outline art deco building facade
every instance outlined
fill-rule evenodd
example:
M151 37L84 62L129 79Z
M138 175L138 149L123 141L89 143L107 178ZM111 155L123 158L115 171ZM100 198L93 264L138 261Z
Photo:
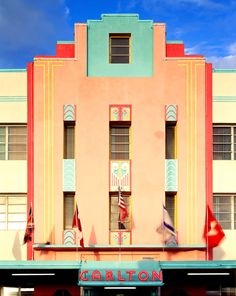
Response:
M0 259L18 259L10 262L0 261L1 286L29 287L34 289L35 295L213 295L234 287L235 262L224 259L235 259L231 249L233 237L234 222L234 188L233 175L224 173L230 164L233 173L234 154L230 150L232 161L212 161L213 157L227 158L228 143L218 143L219 139L231 136L230 148L234 149L233 83L223 86L228 81L235 79L233 74L213 72L214 124L214 155L212 151L212 68L201 55L185 55L183 42L177 41L167 41L165 24L139 19L138 15L106 15L99 20L92 20L84 24L75 24L74 40L57 42L55 56L37 56L28 64L26 81L26 72L4 73L5 93L1 94L1 103L4 108L0 113L2 143L1 154L17 151L17 160L1 161L3 178L8 179L0 187L1 197L9 211L4 213L9 216L2 225L10 228L11 206L16 197L20 205L16 206L18 219L22 213L26 218L26 206L25 197L27 192L27 211L34 226L31 236L32 240L27 242L27 257L17 257L11 248L16 245L17 239L23 240L24 231L0 232L3 241L11 235L11 240L6 246L10 255ZM203 237L207 204L213 209L226 234L226 240L213 251L208 247ZM23 145L26 133L26 86L27 90L27 130L28 136L27 169ZM166 229L166 210L171 217L173 230L172 235ZM222 215L225 199L230 206L230 215ZM79 217L75 228L71 227L77 204ZM84 246L81 246L81 233L78 222L81 222ZM22 253L26 252L25 245L17 247ZM209 273L208 278L200 274L203 270ZM227 267L229 275L221 278ZM230 119L225 116L231 107ZM123 198L123 210L118 204ZM27 189L25 176L26 170L28 177ZM212 175L212 163L214 167L214 179ZM3 187L10 181L11 187Z

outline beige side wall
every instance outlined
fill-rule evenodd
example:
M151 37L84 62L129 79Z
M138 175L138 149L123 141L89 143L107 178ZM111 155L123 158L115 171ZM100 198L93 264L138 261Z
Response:
M234 249L236 238L236 234L235 230L224 230L226 237L222 243L221 242L220 246L213 249L213 256L214 260L235 260L236 257L235 252L235 247Z
M225 73L221 73L217 72L219 73L213 73L213 96L236 96L236 88L235 90L236 82L236 73L232 72Z
M226 160L217 160L213 161L213 192L218 193L236 193L236 184L235 180L236 172L236 161Z
M236 161L228 160L214 160L213 163L213 193L236 193L236 184L235 180L236 172ZM222 97L223 101L225 97L236 97L236 73L221 73L213 73L213 97ZM226 124L236 124L236 102L229 102L230 98L225 98L229 101L222 102L213 102L213 123ZM235 230L224 230L226 238L220 245L220 246L214 249L214 254L213 256L216 261L221 259L228 260L232 260L236 258L236 256L233 246L236 239L236 235Z
M27 102L21 101L14 101L16 97L27 97L27 72L0 72L0 97L2 101L0 103L0 124L21 123L27 123ZM13 161L14 160L9 161L2 160L0 163L0 193L27 193L27 160ZM0 260L26 260L26 245L22 245L24 233L24 230L1 230L0 233L1 250L0 255Z
M4 124L11 123L26 123L27 121L27 103L25 102L1 102L0 105L0 123L6 123Z
M26 84L27 78L27 73L25 72L0 72L0 96L26 96L27 92L27 82Z
M12 193L10 192L19 193L26 193L27 191L27 161L23 160L19 160L15 161L13 160L7 161L4 160L0 161L0 193Z
M27 250L26 245L27 244L23 245L24 230L13 231L15 230L8 231L10 230L6 231L0 231L1 250L0 255L0 260L26 260L27 256Z
M213 123L217 123L234 124L236 123L236 102L213 102ZM236 89L235 90L235 97L236 95ZM236 84L235 87L236 88Z

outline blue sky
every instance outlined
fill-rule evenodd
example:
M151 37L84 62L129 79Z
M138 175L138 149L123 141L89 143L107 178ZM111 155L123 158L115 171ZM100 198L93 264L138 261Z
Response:
M236 0L82 0L0 0L0 68L25 68L27 63L32 60L35 55L55 55L55 44L57 40L73 40L74 23L85 22L89 19L100 19L101 13L138 13L141 19L148 19L157 22L162 22L166 23L167 40L184 40L186 53L202 54L206 56L208 61L213 63L213 68L236 68Z

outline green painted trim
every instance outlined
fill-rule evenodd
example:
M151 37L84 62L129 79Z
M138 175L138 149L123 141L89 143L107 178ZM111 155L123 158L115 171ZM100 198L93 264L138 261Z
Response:
M162 270L163 269L231 269L236 268L236 260L218 260L214 261L168 261L160 262Z
M116 248L123 249L138 249L142 248L149 249L157 248L164 249L182 249L180 248L189 249L205 249L207 245L201 244L197 245L175 245L171 246L163 245L117 245L86 245L85 248L102 249L100 248L113 249L118 249ZM33 248L50 249L62 249L60 248L68 249L72 249L77 248L81 251L80 245L74 245L54 244L35 244L34 243Z
M80 269L83 262L71 261L54 261L56 260L48 261L44 260L36 261L27 261L23 260L19 261L13 260L12 261L6 260L0 260L0 269L13 269L17 270L21 269L52 269L50 270L57 269ZM162 270L177 269L236 269L236 260L216 260L212 261L159 261ZM91 262L92 265L94 261L86 261Z
M0 102L27 102L27 96L0 96Z
M236 102L236 96L213 96L213 102Z
M26 269L32 269L32 268L41 270L46 269L78 269L82 266L80 262L72 261L26 261L23 260L21 261L14 261L2 260L4 261L0 261L0 270L3 269L21 269L19 270Z
M125 13L121 14L123 13L119 14L111 14L107 13L109 14L104 13L106 14L101 14L101 18L106 17L138 17L139 19L139 14L131 13L132 14L127 13L127 14Z
M28 70L24 69L0 69L0 72L25 72Z
M74 44L74 41L57 41L57 44Z
M100 77L153 77L153 21L140 21L138 14L102 14L102 20L96 21L87 20L88 30L87 34L88 44L87 75L87 76ZM130 57L130 63L110 63L110 42L109 35L114 33L121 33L131 34Z
M63 159L63 191L66 192L75 192L76 190L76 164L75 159Z
M167 39L166 44L182 44L185 43L181 40L168 40Z
M236 69L213 69L213 73L236 73Z

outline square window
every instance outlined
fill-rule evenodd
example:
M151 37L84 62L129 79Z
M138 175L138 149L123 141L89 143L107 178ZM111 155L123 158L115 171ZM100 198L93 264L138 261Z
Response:
M110 34L110 63L115 64L129 64L130 62L130 56L131 38L131 34Z
M26 216L27 200L26 195L20 194L0 194L0 230L21 230L25 229L26 225Z
M20 125L16 126L14 125L11 125L7 126L0 126L0 160L26 160L27 156L27 127L24 125Z
M213 199L213 210L215 217L220 224L223 229L236 229L236 197L235 195L227 194L214 194Z

